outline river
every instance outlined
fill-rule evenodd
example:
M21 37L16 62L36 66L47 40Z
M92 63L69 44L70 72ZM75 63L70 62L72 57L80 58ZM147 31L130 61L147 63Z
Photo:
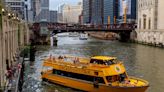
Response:
M88 57L96 55L104 55L115 56L124 63L126 68L129 75L132 76L138 77L146 80L150 82L150 86L147 92L164 92L164 49L161 48L142 45L129 43L121 43L117 41L112 41L100 40L92 38L90 38L87 40L79 40L78 37L60 37L58 42L58 46L54 47L46 46L40 46L38 47L39 49L36 54L36 59L32 67L31 68L28 62L26 62L25 81L23 89L23 92L77 92L77 90L49 83L45 83L41 82L40 75L42 68L43 59L47 57L51 54L56 55L68 55L79 56Z

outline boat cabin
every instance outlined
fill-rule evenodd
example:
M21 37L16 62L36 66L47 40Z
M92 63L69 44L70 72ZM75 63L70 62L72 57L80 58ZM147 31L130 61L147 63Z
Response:
M96 64L107 65L111 65L116 64L116 57L112 57L104 56L94 56L96 57L91 57L90 63Z

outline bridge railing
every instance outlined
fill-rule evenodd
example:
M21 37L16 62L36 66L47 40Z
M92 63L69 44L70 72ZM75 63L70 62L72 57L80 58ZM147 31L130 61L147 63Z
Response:
M134 25L136 24L113 24L107 25L109 24L105 25L89 25L91 26L85 25L70 25L66 24L52 23L48 23L47 26L48 29L51 30L95 30L93 29L98 30L134 30L136 26ZM33 24L32 29L40 30L38 29L40 29L40 25L38 24Z

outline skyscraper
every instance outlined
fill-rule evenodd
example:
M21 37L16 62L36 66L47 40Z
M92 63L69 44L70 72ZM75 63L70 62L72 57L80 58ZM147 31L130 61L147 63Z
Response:
M56 23L57 21L57 11L50 11L50 22Z
M27 0L5 0L6 6L12 8L10 9L18 13L19 13L19 17L23 19L26 19L26 13L25 15L26 11L25 13L26 9L25 10L26 6L25 8L25 1Z
M79 22L79 17L82 13L82 3L79 2L77 5L73 5L65 4L62 11L63 18L63 22L66 23L71 23L75 24Z
M91 7L92 11L91 9L92 16L91 14L91 24L98 25L104 24L103 23L103 17L104 15L103 14L104 10L103 12L104 4L103 6L104 3L103 2L105 1L101 0L93 0L91 1L92 5L91 3L92 9Z
M40 0L31 0L31 11L33 11L33 18L35 22L37 18L38 19L37 17L40 17L38 16L41 10L41 4Z
M32 0L32 4L31 4L33 8L32 7L34 14L34 21L37 22L57 22L57 11L50 11L49 8L49 0Z
M63 23L64 22L63 20L63 16L62 12L63 14L63 9L65 5L66 4L61 4L58 8L58 13L57 18L59 23Z
M50 16L49 7L49 0L40 0L41 10L38 16L38 20L39 22L42 21L48 21L49 22L50 21L50 17L48 16Z
M125 13L125 9L126 11L127 21L128 23L132 23L136 22L136 10L137 0L118 0L118 5L119 3L118 7L119 5L119 19L121 23L122 23L124 19L123 16Z
M107 23L113 24L117 22L116 20L118 17L118 0L104 0L104 24L109 24Z
M86 24L91 23L91 19L92 11L92 0L83 0L83 15L82 13L83 19L83 23Z

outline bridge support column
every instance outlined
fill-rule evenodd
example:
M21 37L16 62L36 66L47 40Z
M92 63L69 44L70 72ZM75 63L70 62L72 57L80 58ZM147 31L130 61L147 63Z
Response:
M120 34L119 32L120 39L119 37L119 41L124 42L126 42L130 40L130 32L121 32Z
M51 47L56 46L57 46L58 39L57 41L57 36L54 36L50 37L50 43Z
M54 41L53 42L54 46L57 46L57 41L58 43L57 37L54 37Z

